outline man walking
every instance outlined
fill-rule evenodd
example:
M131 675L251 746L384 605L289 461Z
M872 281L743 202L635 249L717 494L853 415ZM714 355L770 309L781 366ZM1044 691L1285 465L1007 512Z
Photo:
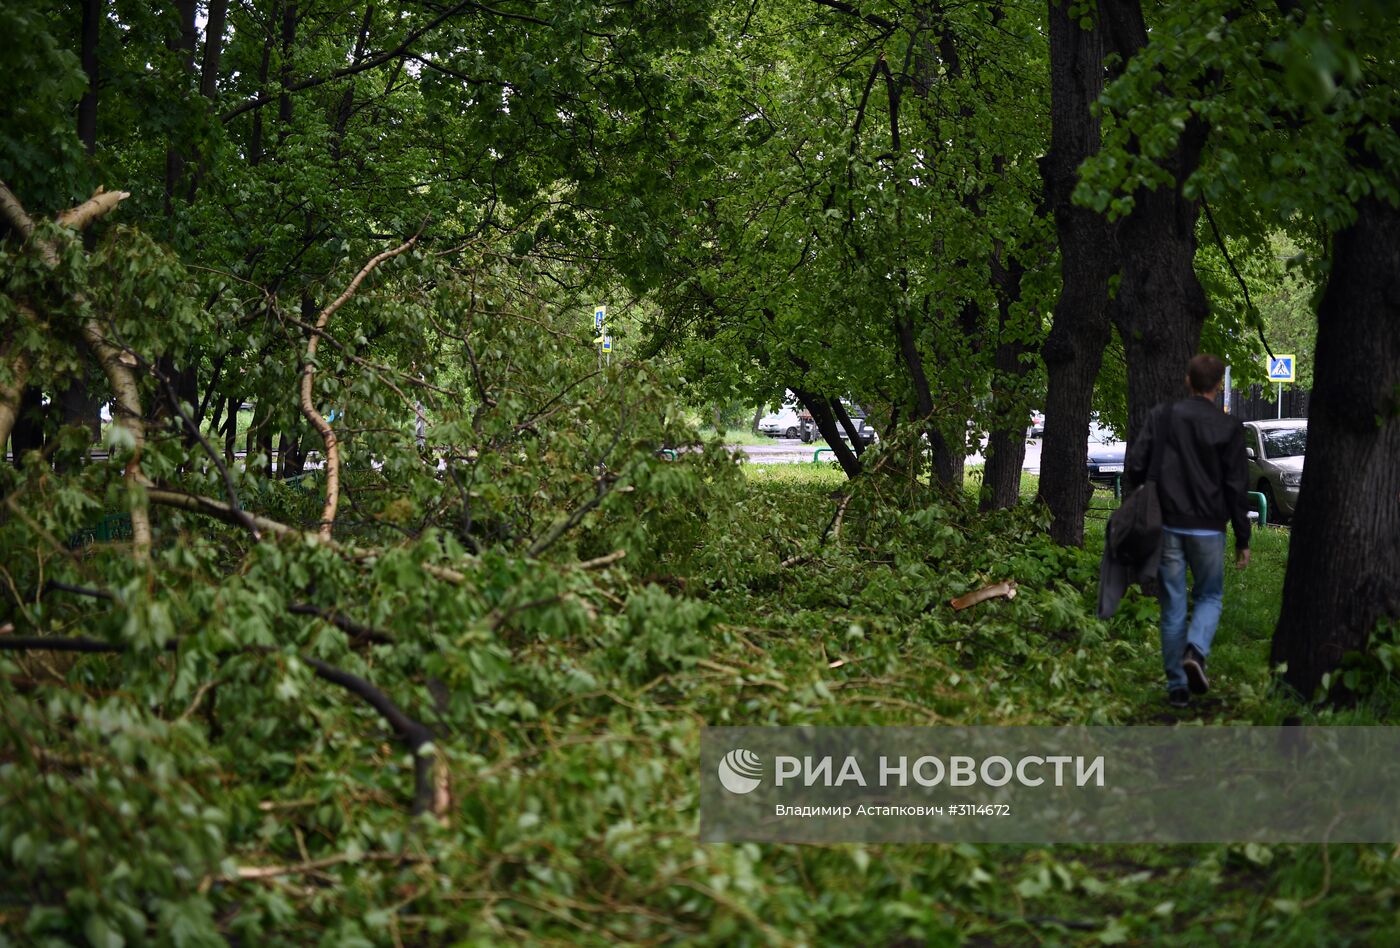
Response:
M1237 568L1244 569L1250 560L1250 524L1247 513L1247 474L1243 426L1216 406L1225 366L1215 355L1197 354L1188 363L1186 382L1191 397L1155 407L1128 454L1124 479L1130 487L1146 480L1155 452L1163 452L1157 488L1162 512L1163 532L1159 572L1161 646L1169 700L1173 707L1187 707L1190 693L1204 694L1209 688L1206 663L1222 609L1226 522L1234 524ZM1186 574L1188 565L1193 579L1189 625Z

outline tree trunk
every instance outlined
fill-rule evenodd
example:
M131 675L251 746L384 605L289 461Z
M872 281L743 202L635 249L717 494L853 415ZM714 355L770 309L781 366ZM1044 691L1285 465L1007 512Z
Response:
M1172 175L1173 185L1135 191L1133 209L1120 224L1116 234L1121 278L1109 312L1125 347L1128 388L1129 444L1135 439L1154 405L1187 396L1184 380L1187 363L1196 352L1209 305L1194 268L1199 201L1183 197L1182 186L1198 166L1210 127L1195 116L1187 120L1175 149L1158 163ZM1105 31L1124 64L1148 44L1148 35L1139 2L1118 2L1104 5Z
M928 439L932 458L933 477L940 483L950 485L954 482L955 468L961 465L962 457L955 458L943 434L932 420L933 407L931 390L918 346L913 319L906 317L896 321L895 328L901 358L905 365L915 397L915 419Z
M833 451L837 459L848 478L853 478L861 473L862 467L860 460L847 444L841 439L837 422L826 398L806 389L794 388L794 392L804 406L811 414L813 419L826 442Z
M77 132L87 154L92 157L96 150L96 125L98 112L99 64L97 52L103 12L103 0L83 0L80 61L87 80L87 87L78 107ZM93 372L85 360L80 377L69 383L59 398L62 424L66 426L79 425L88 427L93 443L101 439L100 401L92 389ZM84 243L90 251L93 246L94 232L89 229L84 232Z
M227 401L227 416L224 433L224 453L226 462L230 464L234 463L236 451L236 445L238 414L241 399L237 394L228 396Z
M1108 286L1113 269L1112 229L1102 216L1071 203L1080 164L1100 148L1100 122L1090 110L1102 91L1104 79L1104 45L1101 31L1081 29L1069 12L1068 3L1049 0L1051 83L1051 147L1041 161L1047 206L1053 213L1061 252L1062 288L1054 310L1051 330L1042 350L1048 380L1039 495L1052 512L1051 537L1062 545L1082 546L1085 514L1091 490L1087 475L1087 435L1093 387L1110 334Z
M1400 616L1400 211L1369 197L1358 204L1356 222L1334 236L1332 272L1319 308L1314 377L1302 490L1292 527L1281 614L1273 638L1271 662L1287 664L1285 681L1311 697L1325 673L1337 668L1346 652L1364 648L1379 619Z
M998 246L991 260L992 279L997 288L998 314L998 338L994 356L993 397L994 426L989 434L979 508L983 511L1013 507L1019 502L1021 478L1026 446L1025 427L1028 409L1022 385L1031 368L1023 358L1027 348L1017 328L1012 326L1011 308L1020 298L1020 289L1024 268L1014 256L1002 264L1003 247Z
M855 455L859 458L863 454L865 446L860 437L860 430L842 404L839 398L832 398L828 400L834 417L846 432Z
M180 59L186 72L192 73L194 68L194 56L197 39L196 20L197 5L196 0L176 0L175 6L179 19L180 32L177 39L170 44L169 49L181 54ZM186 159L179 142L172 140L167 146L164 200L164 211L167 221L174 216L174 199L184 175Z

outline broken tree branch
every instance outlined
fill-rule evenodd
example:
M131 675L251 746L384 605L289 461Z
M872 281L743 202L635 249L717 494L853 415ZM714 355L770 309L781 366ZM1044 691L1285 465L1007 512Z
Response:
M365 278L382 263L411 249L418 240L419 234L415 234L412 238L394 249L382 252L366 263L342 293L321 311L315 325L315 330L308 341L301 382L301 410L321 436L326 449L326 494L319 531L322 540L330 540L339 500L340 460L339 448L335 433L323 416L315 409L314 400L315 356L321 337L330 318L356 291Z
M414 814L430 812L439 817L444 816L449 800L444 788L445 775L436 772L440 762L438 755L419 753L433 738L427 726L408 716L385 693L365 679L309 655L299 655L300 659L320 678L344 689L371 706L391 727L400 741L414 756L415 765ZM54 651L88 653L124 653L129 651L127 645L80 637L0 635L0 651ZM269 653L271 649L257 646L233 650L230 654ZM172 650L177 644L172 641L165 647Z
M133 448L123 475L132 493L131 508L134 547L138 558L143 560L148 553L151 540L149 516L145 502L134 488L147 483L139 466L144 442L144 425L138 388L126 354L107 342L96 319L91 317L80 326L82 337L102 366L114 393L116 404L114 417L131 437ZM59 223L80 228L87 226L129 196L128 191L104 192L100 187L92 199L60 216ZM34 233L34 223L14 194L0 181L0 210L26 241ZM39 241L38 249L44 262L52 268L58 265L57 249L51 241ZM0 425L9 416L9 410L0 405ZM81 304L84 298L76 293L72 302ZM8 402L5 394L0 392L0 403Z
M77 230L82 230L107 213L123 200L131 196L130 192L120 191L106 192L100 185L93 196L83 203L59 215L57 219L59 224Z

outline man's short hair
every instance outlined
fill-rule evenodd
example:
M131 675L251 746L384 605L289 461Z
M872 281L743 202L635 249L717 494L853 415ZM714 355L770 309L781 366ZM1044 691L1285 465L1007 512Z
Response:
M1221 359L1214 355L1206 353L1201 353L1192 357L1188 364L1188 380L1193 392L1203 394L1212 392L1221 381L1225 371L1225 366Z

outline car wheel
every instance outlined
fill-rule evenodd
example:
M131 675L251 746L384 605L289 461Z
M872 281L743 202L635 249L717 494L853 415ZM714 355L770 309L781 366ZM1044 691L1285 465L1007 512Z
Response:
M793 427L788 427L784 433L784 437L788 439L796 439L799 435L797 428Z
M1283 524L1283 518L1276 502L1275 494L1270 483L1265 480L1260 482L1259 491L1264 496L1268 513L1268 523L1278 525Z

